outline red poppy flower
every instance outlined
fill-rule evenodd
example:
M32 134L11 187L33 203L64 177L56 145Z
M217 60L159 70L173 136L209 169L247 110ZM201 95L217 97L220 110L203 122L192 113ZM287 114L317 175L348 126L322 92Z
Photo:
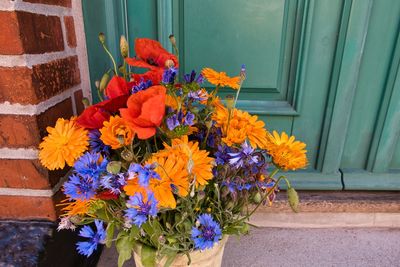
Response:
M127 108L121 108L120 111L122 118L126 120L131 128L136 132L139 139L147 139L151 137L156 133L156 129L161 123L165 113L165 108L166 88L163 86L157 85L159 86L153 86L143 91L137 93L130 96L127 102Z
M103 127L103 121L108 121L111 114L117 112L121 108L126 107L126 103L129 96L127 95L123 95L118 97L100 102L100 103L93 105L85 109L82 114L78 117L77 122L81 126L88 129L98 129Z
M107 86L105 90L105 95L110 99L115 98L119 96L125 95L129 95L130 88L131 88L133 84L132 83L128 83L124 78L118 76L114 76L110 81Z
M172 54L163 48L159 42L150 39L144 38L136 38L135 41L135 50L137 58L127 58L125 59L128 64L135 67L144 68L150 70L143 74L133 74L132 77L135 82L140 82L141 79L146 80L152 80L153 85L157 85L161 82L164 69L172 65L177 68L179 65L178 61L175 55Z

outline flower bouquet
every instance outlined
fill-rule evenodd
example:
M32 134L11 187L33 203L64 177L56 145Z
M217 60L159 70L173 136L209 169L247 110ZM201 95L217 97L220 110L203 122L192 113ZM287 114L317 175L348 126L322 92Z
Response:
M237 100L246 75L245 65L237 77L230 77L224 72L218 72L210 68L205 68L198 74L194 71L188 74L179 75L178 51L174 37L170 37L175 53L169 53L156 41L144 38L135 40L135 57L128 57L128 45L125 38L121 37L121 53L124 62L118 69L115 60L105 45L105 36L100 34L99 39L114 66L96 84L101 102L87 106L81 115L68 120L60 118L54 127L47 127L48 134L40 145L39 157L43 165L51 170L72 166L71 174L62 188L67 198L62 204L63 214L58 228L74 230L80 226L79 235L84 239L76 244L78 252L89 257L101 243L109 247L114 241L119 254L118 267L134 254L137 266L175 265L178 261L200 266L217 266L221 264L224 243L228 235L243 235L249 232L249 218L260 205L269 204L273 201L280 181L286 181L290 206L297 210L298 196L285 176L276 177L278 172L303 168L307 165L305 145L284 133L268 132L265 128L264 122L244 111L236 109ZM216 93L222 87L233 88L234 95L221 100ZM208 91L202 86L207 80ZM207 255L207 259L197 260L203 255ZM139 73L138 68L147 70Z

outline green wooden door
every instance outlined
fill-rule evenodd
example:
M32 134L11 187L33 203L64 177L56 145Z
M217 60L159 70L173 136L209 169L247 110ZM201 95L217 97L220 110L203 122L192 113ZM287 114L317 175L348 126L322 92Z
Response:
M185 73L208 66L235 76L240 69L241 64L246 64L248 73L238 106L260 116L266 123L269 130L287 131L307 143L310 163L308 169L292 177L296 187L302 189L369 189L400 190L400 77L399 71L400 53L399 29L400 23L400 2L395 0L226 0L162 0L96 1L99 7L93 5L93 1L83 0L83 6L89 58L91 80L99 79L107 64L99 59L100 47L95 36L101 31L106 33L113 49L117 54L119 34L126 34L131 45L135 37L147 37L159 39L169 50L168 35L173 32L178 39L180 51L181 73Z

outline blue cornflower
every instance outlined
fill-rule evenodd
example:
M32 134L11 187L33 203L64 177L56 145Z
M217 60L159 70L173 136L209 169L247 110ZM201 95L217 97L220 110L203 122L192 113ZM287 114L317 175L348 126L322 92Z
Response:
M258 163L258 156L254 155L253 156L254 149L245 141L241 146L241 150L239 150L239 152L232 153L228 153L229 157L230 155L229 164L237 168L241 168L245 165L248 164L250 167L253 163L254 164Z
M101 153L87 152L79 158L75 163L74 166L76 173L77 173L82 176L89 176L95 179L98 179L101 173L105 172L107 167L108 161L105 157L101 162L100 159Z
M90 131L88 135L89 137L89 144L92 151L97 153L101 153L104 155L109 155L110 153L111 147L107 145L104 144L100 138L101 134L99 130L95 129L91 131Z
M167 118L166 121L167 126L170 131L172 131L181 124L179 123L178 118L176 114L173 114L173 115Z
M99 184L98 180L86 175L84 176L78 175L76 174L72 174L67 182L64 183L64 193L72 199L77 200L83 200L92 198L95 195L97 190L99 186Z
M146 89L152 86L152 81L150 80L144 81L143 77L138 84L132 87L134 88L131 89L131 93L134 94L138 92Z
M185 74L184 77L183 77L186 83L191 83L195 81L196 83L200 84L204 82L204 78L202 74L200 74L196 79L196 73L193 69L192 72L189 74Z
M194 245L196 249L204 250L213 247L215 243L216 243L221 239L222 235L221 227L218 222L214 221L210 214L203 214L198 216L197 221L198 219L199 227L192 227L191 237L194 242Z
M79 253L84 255L88 257L93 253L93 251L97 249L97 245L99 244L103 244L105 242L106 236L106 232L104 228L103 223L99 220L95 220L95 224L98 232L94 232L91 227L87 225L83 226L79 233L79 236L84 237L90 239L88 241L80 242L77 243L77 249Z
M140 186L147 187L149 184L150 177L151 178L161 179L158 173L154 171L155 167L157 167L153 164L147 164L144 166L141 165L136 163L132 163L129 168L128 171L130 178L132 173L136 173L138 176Z
M206 100L207 98L206 94L205 96L203 90L199 89L201 90L196 91L192 91L188 93L187 98L188 96L188 100L196 101L200 102Z
M128 209L125 212L125 217L129 223L133 223L139 227L146 222L149 216L155 217L158 211L157 206L158 202L155 198L153 193L149 193L148 196L147 201L144 201L142 193L137 193L133 196L131 196L127 202Z
M192 113L188 111L185 116L184 119L184 124L188 126L192 126L194 123L195 115Z
M108 174L102 177L101 178L100 183L102 187L109 190L114 194L120 194L121 192L121 186L122 188L125 184L126 186L126 175L123 173L114 174L108 173Z
M171 67L167 69L166 69L163 74L162 78L162 82L166 84L172 84L174 83L177 72L177 68Z
M232 152L232 148L228 146L223 146L219 145L217 150L214 155L216 159L215 161L217 165L223 165L229 162L230 156L229 154Z

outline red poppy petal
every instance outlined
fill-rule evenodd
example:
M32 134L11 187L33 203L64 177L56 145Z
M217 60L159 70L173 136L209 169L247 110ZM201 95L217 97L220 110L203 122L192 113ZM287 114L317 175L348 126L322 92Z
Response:
M153 128L149 128L135 127L134 129L137 134L138 138L144 140L142 139L147 139L155 135L156 131L156 129L152 127Z

